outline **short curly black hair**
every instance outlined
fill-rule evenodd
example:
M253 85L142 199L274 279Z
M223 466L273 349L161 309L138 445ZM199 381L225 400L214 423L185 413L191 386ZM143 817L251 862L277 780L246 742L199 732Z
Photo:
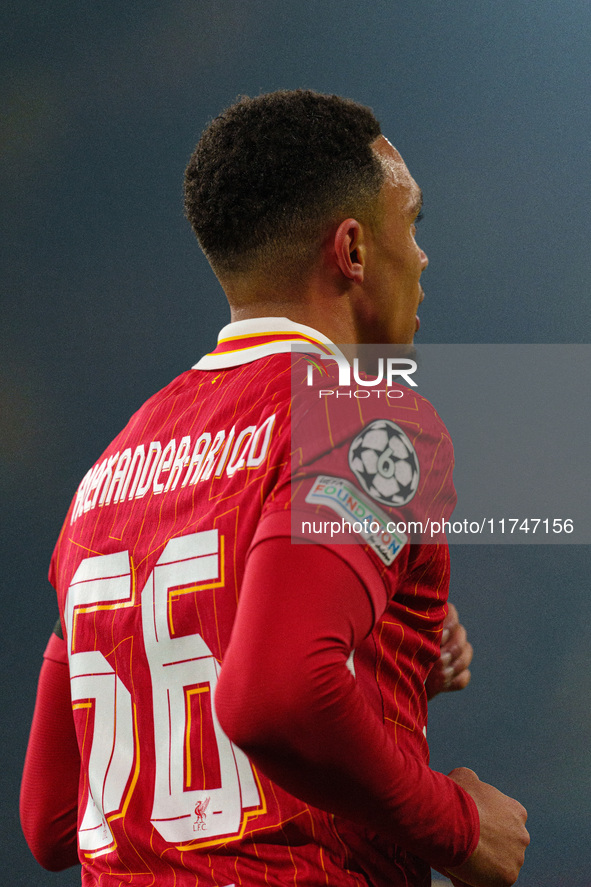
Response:
M370 216L384 180L383 168L371 145L382 131L371 109L350 100L307 90L282 90L253 98L242 97L209 124L192 155L185 174L185 211L203 250L218 276L264 269L273 273L285 273L319 250L323 233L329 224L351 215L362 220Z

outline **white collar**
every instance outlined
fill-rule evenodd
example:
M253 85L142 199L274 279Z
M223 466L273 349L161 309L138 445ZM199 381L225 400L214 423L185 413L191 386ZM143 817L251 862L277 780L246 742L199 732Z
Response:
M239 366L275 354L298 351L307 353L330 354L340 354L339 349L323 334L311 327L296 323L284 317L264 317L248 319L227 324L219 333L217 348L200 359L193 369L204 370L215 370Z

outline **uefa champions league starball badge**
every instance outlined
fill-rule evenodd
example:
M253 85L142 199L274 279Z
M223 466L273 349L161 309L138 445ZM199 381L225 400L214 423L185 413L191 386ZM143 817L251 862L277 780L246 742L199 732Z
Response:
M389 506L402 506L407 504L414 496L418 487L420 474L417 456L411 441L401 428L389 420L375 420L367 425L354 439L349 450L349 466L364 490L375 500Z

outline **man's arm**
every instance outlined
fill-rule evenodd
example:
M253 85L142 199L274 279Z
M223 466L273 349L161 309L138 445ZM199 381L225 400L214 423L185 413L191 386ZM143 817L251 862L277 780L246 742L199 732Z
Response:
M506 878L506 848L522 842L520 863L517 850L512 865L518 872L527 841L524 826L502 815L503 806L517 804L489 786L491 795L473 802L472 793L479 794L469 779L460 787L460 779L434 772L419 759L404 752L393 742L377 715L368 706L346 664L350 652L372 630L373 615L369 597L360 579L336 553L320 547L291 546L289 539L279 538L260 542L248 560L233 636L223 664L216 695L216 712L225 731L271 779L305 801L359 823L426 859L434 866L454 870L477 860L468 873L476 887L503 887L514 882ZM500 823L498 839L485 861L479 862L479 826L489 836L489 812Z
M529 836L525 828L527 812L519 802L501 793L493 787L481 781L471 769L458 768L450 773L450 777L469 792L478 807L481 827L479 842L473 854L461 866L449 868L446 872L456 887L467 884L477 887L495 887L499 885L511 885L515 883L524 860L525 850L529 843Z
M69 674L65 641L53 633L45 652L38 685L35 709L29 739L21 786L20 803L21 825L29 847L40 865L52 871L58 871L79 863L76 845L77 805L80 759L71 707Z

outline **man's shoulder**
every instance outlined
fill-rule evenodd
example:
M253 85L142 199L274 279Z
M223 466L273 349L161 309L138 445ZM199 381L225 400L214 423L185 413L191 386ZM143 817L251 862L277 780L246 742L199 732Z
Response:
M254 403L289 403L291 395L290 355L278 354L240 365L212 370L205 370L195 367L187 369L149 397L131 417L126 427L144 417L149 417L161 410L178 412L186 418L194 411L204 417L210 405L217 416L226 412L239 416L248 413Z
M327 370L322 377L310 384L310 374L306 377L300 367L297 379L292 382L294 429L294 436L311 447L325 449L328 445L333 448L351 440L365 429L399 429L423 446L444 438L451 442L446 426L432 403L415 389L403 384L392 386L364 384L358 382L348 385L341 385L336 371Z
M329 384L330 375L326 374L321 386L310 387L297 398L292 425L292 446L294 454L294 479L302 480L306 503L323 504L342 512L347 503L354 513L385 507L388 514L395 512L405 518L412 514L413 519L450 513L455 499L452 476L454 463L453 445L445 424L431 403L410 386L374 386Z

